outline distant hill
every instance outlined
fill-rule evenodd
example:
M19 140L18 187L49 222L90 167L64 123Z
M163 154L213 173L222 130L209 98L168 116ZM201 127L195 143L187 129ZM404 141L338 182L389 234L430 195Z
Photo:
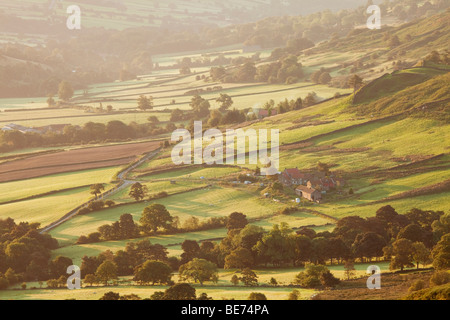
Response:
M185 0L168 0L164 1L154 0L75 0L71 1L53 0L42 1L23 0L11 2L5 1L0 2L0 8L10 17L23 17L32 18L31 22L41 21L48 24L67 16L65 10L68 5L78 4L83 10L85 22L85 26L121 30L132 27L149 26L176 29L196 28L200 26L211 25L222 26L253 22L268 17L288 15L304 15L325 10L338 11L336 10L355 8L363 4L360 0L343 0L339 1L329 0L235 0L222 1L200 0L193 1ZM27 28L24 26L16 28Z
M331 50L346 52L372 48L373 53L387 57L403 59L410 58L414 58L419 59L433 50L442 50L449 49L450 37L450 10L447 9L445 12L437 14L433 16L404 24L398 27L383 27L379 30L370 30L366 28L355 30L345 37L331 40L315 48L310 50L310 54L325 52ZM393 44L390 39L398 37L399 43Z

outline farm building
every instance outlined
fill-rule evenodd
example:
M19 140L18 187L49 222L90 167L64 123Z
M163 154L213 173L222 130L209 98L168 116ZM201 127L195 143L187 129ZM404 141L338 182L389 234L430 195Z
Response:
M296 168L289 169L285 169L279 176L279 180L283 185L288 187L301 185L306 186L310 181L312 188L318 189L322 191L328 191L335 188L344 186L346 183L342 178L336 178L333 174L327 177L324 172L319 171L312 173L308 173L302 172Z
M282 184L286 186L297 185L303 185L307 183L308 179L307 175L303 173L302 173L296 168L292 168L294 169L285 169L285 171L280 174L279 179Z
M311 186L305 186L301 185L297 187L295 191L297 195L306 199L310 201L316 202L320 202L321 198L322 200L322 193L315 189L310 187Z
M22 133L39 133L41 132L35 129L31 128L30 128L15 124L9 124L0 129L3 131L18 131Z

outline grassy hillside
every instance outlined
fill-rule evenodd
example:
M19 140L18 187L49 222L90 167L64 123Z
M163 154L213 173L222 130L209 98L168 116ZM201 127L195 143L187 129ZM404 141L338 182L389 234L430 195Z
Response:
M385 115L399 114L408 111L416 117L434 118L447 122L450 118L450 111L448 107L450 99L450 74L443 71L436 71L435 69L419 68L400 71L391 75L387 75L374 81L359 91L355 96L353 101L356 106L352 106L359 114L374 115L380 116ZM437 72L446 74L436 76L426 81L432 74ZM378 94L379 98L373 101Z
M371 30L364 28L356 30L347 36L348 37L333 40L312 50L314 53L324 52L328 50L334 50L340 52L353 52L368 48L372 49L370 55L374 53L380 54L384 57L393 56L401 59L410 58L416 59L424 56L433 50L442 50L447 49L450 41L450 26L449 22L450 11L447 11L430 17L404 24L398 27L388 27L384 26L379 30ZM396 36L400 39L400 44L393 47L389 46L389 38Z

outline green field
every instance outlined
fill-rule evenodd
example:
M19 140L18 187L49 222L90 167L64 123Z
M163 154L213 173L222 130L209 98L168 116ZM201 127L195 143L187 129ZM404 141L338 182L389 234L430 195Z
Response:
M9 217L15 220L17 223L22 222L29 222L31 223L40 222L42 227L55 221L81 204L89 200L92 196L88 187L63 192L57 193L54 195L42 197L36 199L1 205L0 207L1 213L4 218Z
M216 186L207 189L185 193L158 200L152 202L162 204L168 209L172 216L178 216L182 222L191 216L195 216L201 220L211 217L220 217L227 216L231 213L237 210L236 204L239 203L239 210L245 214L250 218L255 218L272 214L282 208L283 205L264 199L260 199L251 193L235 189L218 187ZM120 215L127 213L133 214L134 220L139 220L143 210L150 202L133 204L105 210L82 216L78 216L51 231L50 234L59 240L60 244L74 243L80 235L86 235L97 230L101 225L119 220Z
M350 94L353 90L306 82L311 73L325 67L337 82L351 74L352 63L370 61L377 65L360 73L367 81L375 79L349 97L339 98L254 122L243 129L278 129L280 133L280 172L287 168L314 169L319 162L329 164L331 171L346 180L347 186L323 193L323 202L311 203L304 199L298 206L298 211L288 215L281 215L279 210L296 205L293 188L285 187L283 196L263 198L260 192L274 181L263 177L252 185L233 183L239 174L248 174L256 165L175 167L171 158L171 148L166 148L154 157L141 164L125 177L128 186L109 198L119 206L72 217L49 232L59 242L59 248L52 251L52 257L69 256L77 266L84 256L95 256L108 250L115 252L123 250L127 243L146 239L166 247L170 256L179 257L183 252L181 245L186 240L218 242L228 234L226 228L171 234L158 234L142 238L77 245L77 238L97 231L100 226L118 221L121 215L128 213L138 222L145 207L153 203L163 204L172 216L179 218L180 226L192 216L204 221L212 217L227 217L233 212L243 212L252 223L268 231L276 224L286 223L295 230L305 226L318 232L333 231L338 220L347 216L373 217L381 206L390 205L403 215L412 208L448 212L450 195L448 189L434 189L438 184L450 179L450 128L447 106L448 98L449 68L430 64L390 73L395 68L389 59L370 57L373 52L385 55L388 51L377 34L370 49L320 51L316 54L298 55L306 76L300 82L291 85L251 83L221 83L195 79L199 75L209 76L209 67L192 68L193 74L181 77L178 70L158 70L151 74L140 76L138 80L91 85L86 91L77 89L73 101L80 105L94 107L112 105L117 112L108 114L68 108L48 110L44 98L0 99L0 109L28 109L14 112L0 112L0 128L10 122L34 128L54 124L69 124L82 126L88 122L107 123L112 120L141 124L148 123L149 116L156 116L164 127L170 120L170 109L190 110L191 96L186 91L203 88L201 96L210 101L211 109L220 108L216 98L222 93L230 95L234 101L233 108L240 110L262 107L269 100L279 101L303 98L314 91L320 100L330 99L335 93ZM39 222L43 226L54 222L92 197L88 186L103 182L108 190L120 167L107 167L0 184L0 218L12 217L16 222ZM215 299L246 299L251 292L262 292L270 299L284 300L294 288L288 286L303 268L256 269L261 287L251 288L230 285L230 280L237 270L220 270L218 284L195 285L198 294L205 292ZM104 287L86 287L78 291L38 289L19 290L19 285L0 292L0 299L98 299L108 291L116 291L123 295L133 293L145 298L167 287L139 287L127 277L120 280L120 286ZM216 50L207 50L155 56L153 61L167 67L183 58L199 58ZM138 181L148 188L148 196L167 191L168 197L156 200L133 201L129 195L131 184ZM139 95L153 96L155 106L153 111L136 112ZM215 49L230 57L249 57L256 52L244 52L240 46ZM2 154L4 161L11 161L10 156L24 157L28 153L54 150L58 146L47 148L35 148ZM356 265L356 275L363 278L369 265L379 265L383 272L389 270L389 262L374 261L370 263ZM137 21L119 28L143 24L139 10L142 0L135 0L130 4L128 14L136 13ZM102 24L106 19L104 13L96 17L88 13L86 23L90 26ZM339 278L344 278L344 266L332 265L328 268ZM300 289L302 299L309 299L317 290ZM273 276L281 287L272 287L267 284ZM263 57L270 56L270 50L263 50ZM40 286L36 283L30 282L28 288ZM97 6L87 5L88 10L96 10ZM60 146L66 149L77 148L81 146ZM340 43L341 49L353 45ZM188 119L175 124L189 124ZM151 22L158 25L160 16ZM164 134L160 139L168 139L170 135ZM230 128L219 126L222 131Z
M265 294L269 300L287 300L289 294L295 289L299 291L301 300L307 300L319 291L311 289L295 288L282 287L291 284L297 274L305 269L301 268L291 268L287 269L255 269L260 287L245 287L241 285L235 286L231 285L230 280L237 270L221 270L219 273L219 279L217 284L208 282L203 286L194 283L197 295L206 293L215 300L229 299L242 300L246 300L251 292L259 292ZM35 282L31 282L27 283L28 290L20 290L18 285L11 288L10 290L0 291L0 299L5 300L24 300L28 299L41 300L64 299L91 300L97 300L103 296L106 292L111 291L117 292L122 295L135 294L143 298L147 298L157 291L163 291L169 287L165 286L139 286L132 283L129 277L124 277L119 280L120 286L98 287L92 287L84 286L81 290L53 289L40 289L39 283ZM355 276L360 277L366 275L367 268L371 265L378 265L383 272L389 270L389 265L385 262L371 262L373 263L355 264ZM328 266L332 273L337 277L343 279L345 278L343 266L341 265ZM268 283L273 276L281 287L268 286ZM173 279L177 279L176 273Z
M0 184L0 204L8 201L17 200L54 191L90 185L97 183L109 183L119 169L118 167L112 167L108 168L88 170L71 173L63 173L39 178L3 183Z

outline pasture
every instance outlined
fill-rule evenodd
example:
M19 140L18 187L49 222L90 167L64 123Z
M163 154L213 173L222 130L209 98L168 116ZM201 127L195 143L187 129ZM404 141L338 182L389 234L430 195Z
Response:
M233 286L230 281L232 276L238 271L234 270L220 270L218 282L216 284L208 282L203 286L196 284L192 284L196 290L196 294L206 293L215 300L229 299L240 300L246 300L251 292L259 292L265 294L268 300L287 300L290 293L295 289L299 291L301 300L308 300L312 296L320 292L319 290L290 287L285 287L292 283L298 273L304 270L304 268L290 268L286 269L256 269L255 272L258 277L259 286L255 287L246 287L242 285ZM136 284L131 281L130 277L122 277L118 280L118 284L106 287L102 286L93 286L83 285L82 290L52 289L40 288L39 282L31 282L27 283L28 290L20 290L19 286L15 286L8 290L0 291L0 299L5 300L26 300L30 299L37 300L69 299L84 300L99 300L106 292L111 291L117 292L123 295L135 294L142 298L148 298L157 291L163 291L167 289L167 286L141 286ZM389 270L389 266L387 262L370 262L372 263L355 264L355 277L363 277L367 276L366 270L369 266L374 264L380 267L381 271L385 272ZM327 266L335 276L341 279L345 279L344 270L342 265ZM276 279L279 286L272 286L268 284L272 277ZM175 273L173 279L176 280L178 276Z
M197 217L201 221L211 217L222 217L227 216L233 212L238 210L248 216L248 218L259 218L271 215L284 207L284 205L267 199L261 199L252 193L242 190L215 186L209 188L176 195L161 199L139 203L134 203L127 205L100 211L81 216L76 217L51 231L50 234L56 238L63 245L71 244L75 243L79 236L88 234L94 232L102 225L118 221L120 216L125 213L129 213L133 215L134 220L138 221L145 207L153 203L163 204L173 216L177 216L182 224L188 218L192 216ZM235 207L238 202L240 207ZM216 238L215 235L210 238Z
M39 178L18 181L5 183L0 183L0 204L11 201L18 200L54 191L74 188L78 187L87 186L97 183L109 183L120 167L107 167L104 168L57 174Z

